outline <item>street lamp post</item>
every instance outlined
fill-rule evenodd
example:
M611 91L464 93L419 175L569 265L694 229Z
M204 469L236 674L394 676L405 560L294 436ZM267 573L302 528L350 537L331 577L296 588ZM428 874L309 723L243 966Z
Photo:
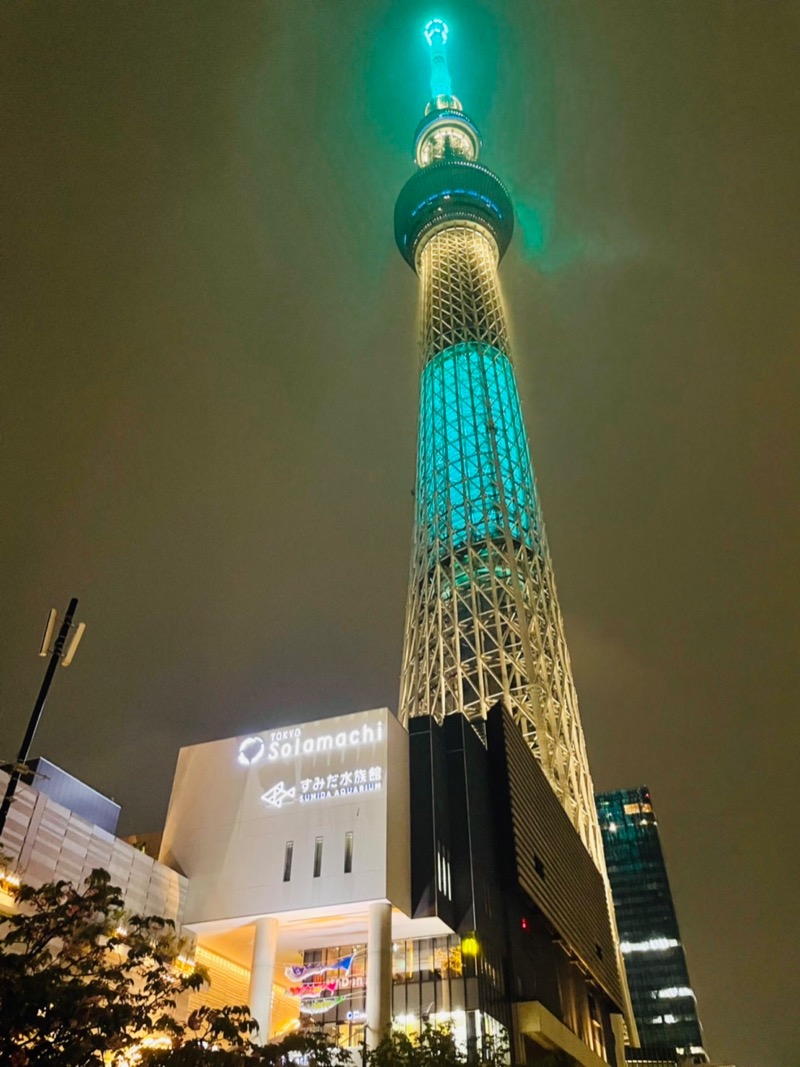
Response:
M15 763L12 769L0 810L0 837L4 830L7 817L16 789L24 768L45 704L58 662L62 660L62 666L69 666L85 629L85 623L77 624L68 646L65 647L78 603L77 598L72 598L70 602L51 652L50 659L39 693L33 708L24 738ZM46 656L56 619L55 608L50 613L39 655Z

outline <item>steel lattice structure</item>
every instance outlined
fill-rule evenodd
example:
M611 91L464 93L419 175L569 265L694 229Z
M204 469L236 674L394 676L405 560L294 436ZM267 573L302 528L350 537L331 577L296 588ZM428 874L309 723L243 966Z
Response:
M414 530L400 696L400 719L464 712L478 729L491 708L501 700L512 714L599 869L606 873L576 692L515 377L497 269L513 232L513 209L507 191L493 173L478 163L478 131L451 93L443 49L443 34L433 31L433 95L416 135L417 170L399 195L394 222L398 246L421 280L421 383Z

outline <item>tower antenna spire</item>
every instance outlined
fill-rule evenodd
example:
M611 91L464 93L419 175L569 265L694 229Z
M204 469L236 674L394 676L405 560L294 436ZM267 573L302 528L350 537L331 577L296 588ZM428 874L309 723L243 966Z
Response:
M424 28L424 35L430 48L431 70L431 77L430 82L432 99L435 100L439 97L452 97L452 87L445 49L445 45L448 37L448 26L443 20L435 18L428 21Z

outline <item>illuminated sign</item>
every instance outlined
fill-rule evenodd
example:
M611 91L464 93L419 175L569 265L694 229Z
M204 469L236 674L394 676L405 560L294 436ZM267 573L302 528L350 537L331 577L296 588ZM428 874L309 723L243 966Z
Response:
M264 803L277 808L281 808L284 802L290 802L295 799L296 787L292 787L287 789L284 782L280 781L262 795L261 799Z
M292 727L271 731L266 742L260 737L247 737L239 744L238 762L244 766L253 766L265 757L268 762L285 761L300 757L339 752L364 745L381 743L383 739L383 721L378 721L374 726L366 723L361 726L335 732L315 733L307 737L304 726Z
M382 791L385 780L385 752L387 739L384 720L373 713L354 725L352 716L273 730L261 735L251 735L237 741L237 762L255 776L261 786L260 800L270 811L279 811L296 804L315 803ZM266 773L271 765L279 775L283 769L283 777L277 781ZM344 723L345 729L337 728Z
M265 749L265 744L262 738L258 737L248 737L241 742L237 759L240 764L244 766L249 766L257 762L263 757Z
M296 786L288 787L283 780L275 784L261 796L261 800L269 806L280 809L284 804L293 802L297 798L300 803L309 803L341 797L379 791L382 787L383 769L380 765L367 768L357 768L356 770L301 780L299 796Z
M273 731L269 736L267 755L268 761L286 760L301 756L337 751L365 744L374 744L383 740L383 723L379 721L374 727L364 723L360 728L354 728L333 733L324 733L309 737L304 737L302 727Z
M337 797L377 791L381 788L383 777L383 769L380 765L367 768L357 768L353 771L345 771L338 774L331 774L324 777L318 776L313 779L308 778L300 780L300 789L299 802L305 803Z

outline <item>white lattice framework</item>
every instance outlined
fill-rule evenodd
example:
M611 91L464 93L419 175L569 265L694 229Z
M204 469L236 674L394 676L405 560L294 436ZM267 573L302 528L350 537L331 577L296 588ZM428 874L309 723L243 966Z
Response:
M400 719L429 714L439 721L448 713L463 712L477 727L499 700L509 709L601 872L606 873L577 700L551 562L511 360L507 326L497 275L498 250L493 236L479 225L453 220L427 238L416 258L421 284L422 366L415 523L400 696Z

